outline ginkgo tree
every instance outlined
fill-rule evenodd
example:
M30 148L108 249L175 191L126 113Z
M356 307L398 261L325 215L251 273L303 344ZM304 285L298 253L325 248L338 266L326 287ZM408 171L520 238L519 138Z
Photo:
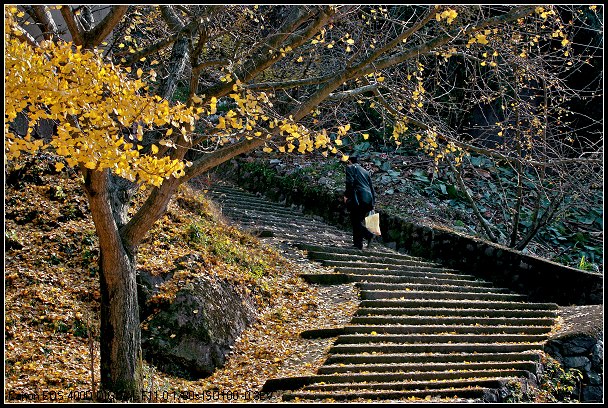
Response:
M439 62L457 55L484 63L478 54L509 56L510 65L488 57L484 64L502 73L507 82L521 49L493 50L488 45L512 42L517 23L549 37L558 21L552 7L521 6L243 5L172 5L104 6L105 14L95 18L95 6L61 6L27 5L5 8L5 155L9 161L20 161L20 156L47 149L61 158L57 170L66 165L79 171L100 244L101 332L101 386L123 399L141 399L142 367L136 284L137 248L156 221L162 217L178 186L237 156L255 150L308 153L315 150L347 157L342 148L344 140L356 134L366 138L370 129L356 128L350 121L353 104L364 101L382 108L392 129L391 139L397 146L407 137L417 138L424 150L436 160L451 160L457 165L472 144L457 137L458 133L449 116L454 106L472 101L442 102L439 93L450 94L446 84L452 72L432 77L425 72L433 60L436 73L442 69ZM468 95L475 104L493 95L495 82L486 82L486 76L476 74L475 88L479 93ZM42 120L53 121L56 129L48 139L36 133L36 124ZM19 116L28 118L27 131L19 133L13 123ZM138 191L147 194L141 206L135 209L132 198ZM539 52L539 63L530 66L548 75L549 65L544 66ZM28 24L37 27L39 31L28 30ZM64 26L71 37L63 38ZM431 88L429 77L438 85ZM62 24L55 20L59 11ZM501 94L512 95L512 88Z

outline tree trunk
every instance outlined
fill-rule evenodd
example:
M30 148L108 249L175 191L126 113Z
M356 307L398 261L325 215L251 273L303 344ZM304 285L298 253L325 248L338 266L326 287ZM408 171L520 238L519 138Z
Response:
M168 65L168 71L164 80L156 93L167 100L171 100L176 90L178 81L182 75L188 61L188 36L191 33L183 33L173 45L172 51ZM184 28L184 25L174 12L172 6L161 6L161 10L163 17L172 31L178 32Z
M178 81L184 70L188 61L188 42L186 38L182 37L177 40L174 44L168 66L168 72L166 78L162 83L157 93L157 94L167 100L171 100L177 87Z
M100 341L101 371L101 389L113 392L117 400L141 402L141 391L143 387L141 337L136 281L136 267L135 256L131 255L123 248L116 248L109 253L107 249L101 251L99 265L101 296L101 328Z
M133 245L125 245L126 241L119 233L116 217L121 218L116 203L122 201L111 198L121 189L113 189L108 170L102 171L83 169L84 189L88 197L93 220L99 240L100 254L99 263L101 301L100 353L101 357L101 389L105 392L112 392L117 400L139 402L142 398L141 392L143 384L143 367L141 347L141 335L136 280L136 259L137 247Z

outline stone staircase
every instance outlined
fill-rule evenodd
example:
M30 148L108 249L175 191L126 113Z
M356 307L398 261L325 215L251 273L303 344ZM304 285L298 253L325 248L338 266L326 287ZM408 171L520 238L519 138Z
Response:
M523 296L457 270L445 268L438 264L395 252L378 244L362 251L351 247L351 234L328 225L319 219L227 185L215 185L209 193L216 202L221 203L225 215L257 233L277 237L306 252L309 259L332 268L334 273L300 275L311 284L334 284L351 282L358 287L361 299L358 310L348 325L341 327L325 327L301 333L304 338L336 338L326 359L315 375L267 380L263 391L285 391L282 396L284 401L309 401L329 399L333 401L366 400L400 401L415 398L467 398L490 402L501 401L500 390L510 381L535 381L540 368L540 352L556 320L558 305L551 303L531 303Z

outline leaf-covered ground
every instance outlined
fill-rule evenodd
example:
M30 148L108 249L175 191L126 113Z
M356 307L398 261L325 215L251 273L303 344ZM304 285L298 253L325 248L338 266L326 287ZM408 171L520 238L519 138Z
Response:
M164 302L172 297L180 287L199 274L212 274L233 281L239 289L254 294L258 308L258 320L242 333L223 367L207 378L191 381L164 374L150 364L144 363L144 392L158 402L280 402L281 393L259 394L266 379L314 374L323 361L334 339L301 339L298 334L305 330L343 325L349 321L357 306L357 294L352 285L320 286L307 284L297 276L301 272L314 272L322 267L307 261L303 253L274 241L271 248L262 239L243 233L225 220L212 202L205 199L204 183L182 187L171 203L167 213L156 225L139 249L138 268L158 275L179 269L152 301ZM99 293L97 267L97 241L87 205L75 177L64 170L57 174L52 158L29 160L21 169L8 166L5 187L5 399L9 401L64 402L90 398L93 383L99 387ZM404 202L406 208L423 216L425 208ZM411 402L448 402L437 398L422 399L413 398ZM331 182L331 170L321 174ZM450 402L475 402L451 399Z
M8 168L5 197L5 398L10 401L72 401L91 394L93 380L98 390L99 368L99 293L97 263L97 241L86 201L74 176L64 171L57 173L51 160L39 159L29 161L22 169ZM145 363L145 390L160 401L164 395L167 402L192 401L230 402L238 392L239 402L278 401L281 395L259 395L259 391L268 378L313 374L321 363L332 339L306 340L298 337L302 330L343 325L355 311L357 294L350 285L326 287L308 285L296 275L303 268L318 268L302 260L304 255L289 249L277 250L225 223L210 201L205 200L201 191L185 185L172 201L166 214L149 234L139 251L139 267L155 274L167 272L185 259L189 260L162 289L156 300L170 298L181 286L200 273L214 274L234 282L240 289L254 294L259 312L259 320L242 333L225 365L208 378L197 381L188 381L165 374ZM194 258L183 257L193 253L199 254Z

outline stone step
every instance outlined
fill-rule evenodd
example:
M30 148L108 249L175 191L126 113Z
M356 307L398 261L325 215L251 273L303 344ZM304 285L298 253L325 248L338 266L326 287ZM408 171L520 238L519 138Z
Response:
M356 311L354 319L359 317L376 316L385 316L390 319L400 319L410 317L432 316L440 318L457 317L464 319L483 318L492 318L508 320L513 318L528 319L549 319L553 320L557 315L556 311L552 310L520 310L512 308L498 308L494 309L490 308L459 308L437 307L417 307L361 307ZM520 304L521 307L525 307L525 304Z
M318 383L305 386L301 391L331 391L378 390L430 390L445 389L453 387L484 386L499 385L501 381L517 378L517 377L507 370L498 370L477 370L482 375L486 373L491 374L486 378L471 377L432 379L387 381L385 382L376 381L362 382L337 383L322 384ZM513 374L518 374L527 370L521 370ZM490 375L495 371L497 375Z
M330 230L329 234L325 233L320 233L315 236L315 240L324 240L330 242L341 242L345 244L352 241L352 235L342 233L340 234L332 234ZM302 239L303 234L299 232L297 233L293 233L286 231L282 231L280 235L286 240L293 241Z
M489 369L487 370L465 370L443 371L410 372L388 373L355 373L316 375L286 378L277 378L266 381L262 389L264 391L288 390L297 387L305 387L309 389L315 386L332 384L337 385L349 385L354 387L359 386L365 388L366 384L375 383L390 383L398 387L405 382L415 383L428 381L432 383L436 381L455 380L502 378L506 377L513 378L520 377L529 378L531 375L529 371L518 369ZM416 388L426 388L433 387L433 384L415 384Z
M457 274L459 271L452 269L433 266L429 266L428 262L410 261L411 263L398 264L378 262L368 262L364 260L354 261L319 260L319 262L324 265L336 268L342 270L346 268L362 268L369 269L392 270L417 271L444 272Z
M241 213L237 214L231 213L226 213L225 216L233 221L246 225L257 224L263 224L270 227L282 229L288 232L295 227L299 229L314 229L320 232L326 233L328 232L337 234L352 239L352 236L348 233L337 228L333 227L303 216L276 216L271 214L265 213L254 214L250 213ZM300 240L303 236L299 236Z
M535 361L523 360L518 361L495 361L473 362L454 362L432 363L423 362L413 363L398 362L396 363L372 364L365 363L361 364L325 364L318 369L317 374L322 375L328 374L351 373L368 372L372 373L387 372L424 372L428 371L473 370L504 369L516 369L534 372L538 369L539 363Z
M462 328L450 327L451 331L440 332L441 329L428 328L425 332L425 327L419 329L422 331L400 331L400 326L395 326L395 330L382 332L375 330L351 332L352 333L364 333L362 334L347 334L338 336L333 345L352 344L418 344L422 343L431 344L440 344L444 343L463 344L472 343L477 344L526 343L534 343L541 342L547 339L547 336L542 334L504 334L501 332L496 332L489 334L482 331L477 334L473 331L466 331ZM375 331L379 334L374 335L368 334ZM430 334L432 333L445 333L443 334ZM451 333L461 333L459 334L449 334Z
M469 300L422 299L370 299L368 300L362 300L359 305L360 308L435 308L474 309L510 309L548 311L554 311L557 315L558 305L554 303L540 303L513 301L483 300L477 300L473 301Z
M361 251L352 247L336 246L330 246L314 245L301 242L296 242L292 244L302 250L310 252L320 252L342 254L360 255ZM373 256L390 257L391 259L414 260L418 260L423 261L423 259L396 252L391 252L388 248L384 247L380 249L373 248L364 250L366 254Z
M460 315L452 316L410 316L406 317L400 316L356 316L351 319L350 325L423 325L427 324L444 325L473 325L478 324L484 326L492 325L493 326L531 326L552 327L554 320L553 318L536 318L506 317L468 317Z
M480 370L464 370L442 371L433 371L421 372L417 371L392 373L352 373L325 375L316 375L312 376L312 384L326 383L383 382L406 381L406 380L415 381L450 379L478 378L497 377L526 377L530 374L527 370L513 369L484 369Z
M246 198L256 198L261 199L259 198L267 199L262 195L254 194L238 187L225 185L224 186L214 185L207 189L207 195L215 195L236 196Z
M229 193L220 193L212 192L208 197L213 201L219 204L222 204L229 208L249 208L268 207L270 212L274 209L281 209L288 210L299 213L302 213L299 207L283 205L283 204L268 200L262 197L255 196L251 196Z
M212 197L219 198L230 198L234 199L238 198L246 200L258 200L276 203L276 202L261 194L257 193L252 193L248 191L243 190L239 188L209 188L206 194Z
M268 206L261 203L248 205L238 204L233 204L225 201L221 202L222 208L222 212L227 216L234 218L244 214L254 217L274 217L278 219L281 217L284 218L302 217L302 213L298 213L285 207L277 206Z
M284 206L280 204L258 200L259 201L242 201L238 199L221 199L217 198L213 200L221 207L223 213L227 216L234 218L241 214L246 213L254 217L269 216L288 218L309 219L321 224L320 220L313 218L313 216L307 215L297 208ZM323 225L325 225L329 227L328 223Z
M489 283L487 281L477 280L453 279L443 277L414 275L414 276L405 274L395 275L378 275L364 274L360 275L354 274L348 274L352 282L384 283L391 284L433 284L440 285L461 286L465 285L469 287L488 287Z
M494 300L498 301L513 300L520 300L525 299L525 295L504 293L489 293L467 292L441 291L421 291L413 290L409 291L387 290L361 290L360 297L363 300L393 299L397 300L401 299L405 300L410 299L421 299L430 300L435 299L448 300Z
M255 219L248 218L247 214L237 218L230 218L234 221L238 222L244 226L263 226L267 228L283 231L283 233L290 233L302 231L309 231L314 234L332 234L341 236L345 239L350 238L348 235L336 228L328 228L327 226L307 221L303 221L296 218L292 218L279 221L275 221L263 218ZM310 235L313 237L316 235Z
M500 353L509 353L536 350L542 350L544 343L538 342L536 343L501 343L497 344L485 343L437 343L429 344L425 343L377 344L334 344L329 351L330 354L350 354L373 353L387 353L391 354L398 353Z
M393 268L389 267L382 268L367 266L358 266L350 267L330 265L326 264L323 261L322 265L331 268L335 271L341 273L345 273L355 275L379 275L402 276L423 276L439 278L452 279L467 281L473 281L478 279L474 275L461 274L454 270L442 268L420 266L410 266L406 267L402 266Z
M299 275L308 282L313 283L326 283L337 282L341 283L352 282L365 282L388 283L431 284L440 284L461 286L466 285L470 287L478 287L488 285L485 281L457 279L449 279L443 278L444 275L439 274L431 276L424 274L402 272L397 275L391 274L370 275L365 274L331 273L303 273Z
M307 254L309 259L323 261L333 260L334 261L360 262L365 263L388 264L395 265L418 266L442 267L440 264L416 259L403 259L390 256L370 254L368 253L357 253L351 254L323 252L314 252L308 251Z
M280 223L260 217L259 219L251 219L246 215L235 218L229 218L232 220L239 223L244 227L257 227L262 226L270 230L275 230L283 235L295 232L305 231L312 234L336 234L343 237L345 240L351 238L340 230L328 228L322 225L318 225L314 223L306 223L295 220L286 220Z
M483 282L485 281L479 281L474 275L458 274L451 270L431 267L427 268L419 267L412 267L397 269L385 269L360 267L356 268L334 267L332 268L339 273L345 273L351 275L402 276L436 278L437 279L448 279L469 282L476 281Z
M336 344L340 342L349 342L348 336L353 336L354 341L371 343L387 341L399 342L403 340L402 336L417 334L422 335L460 336L452 338L447 338L448 342L452 340L464 341L462 335L504 335L498 340L507 341L524 340L511 336L538 335L546 334L552 330L552 325L541 326L531 325L517 325L517 321L512 322L508 325L483 325L475 324L463 325L458 323L450 325L444 324L440 325L422 321L418 324L408 325L375 325L371 324L365 325L351 325L336 327L328 327L305 330L300 333L300 337L309 339L320 338L329 338L342 336L342 339L334 340ZM532 340L543 340L539 337ZM365 336L371 336L368 340ZM480 337L474 339L476 342Z
M327 400L331 401L366 400L386 400L405 401L409 398L415 398L422 399L431 397L448 398L479 398L479 399L492 392L492 388L498 388L498 385L492 385L491 388L487 388L474 386L463 388L450 387L445 389L404 390L398 391L389 390L381 391L366 391L356 390L353 392L330 392L308 391L288 392L282 395L282 401L303 401Z
M222 181L221 180L216 182L209 186L208 192L225 192L244 195L245 196L252 196L257 197L264 196L260 193L256 192L252 192L230 182Z
M211 199L217 201L233 203L237 204L242 203L246 205L252 205L259 204L279 207L291 209L300 209L296 206L286 205L270 200L263 196L252 195L235 191L229 191L222 192L211 190L206 194L210 195Z
M288 205L263 198L255 196L243 196L236 194L225 194L227 193L218 194L214 193L210 198L217 203L224 205L228 209L263 209L270 213L277 211L282 212L286 211L290 214L295 215L304 215L305 213L301 207L296 205Z
M474 286L463 283L459 285L449 284L417 283L396 283L374 282L357 282L356 287L363 291L396 291L400 292L405 291L433 291L456 292L481 293L490 294L507 293L509 290L505 288L498 288L490 286Z
M423 364L435 364L448 363L457 364L476 363L499 362L530 361L537 363L541 361L541 356L536 352L527 352L520 352L464 353L423 353L365 354L330 354L324 362L325 365L335 365L339 364L348 365L354 365L369 364L373 365L386 364L397 364L410 363L422 365Z
M333 285L340 284L349 283L353 282L350 275L341 273L302 273L298 275L307 282L310 283L325 285Z
M309 228L314 227L320 230L325 230L324 225L312 222L303 218L295 217L292 215L276 215L265 212L253 212L256 210L247 210L247 212L240 211L238 212L228 211L224 212L224 216L236 223L244 224L262 224L271 228L289 229L290 227L305 228Z
M380 391L385 400L384 393L397 392L407 392L406 395L433 396L443 395L454 398L462 398L462 394L456 395L455 390L468 391L471 387L476 390L480 387L493 387L498 388L507 381L515 379L517 377L495 377L497 378L479 379L465 379L421 381L387 382L354 383L313 385L304 387L301 392L307 392L311 396L327 395L328 391L340 395L339 400L351 394L352 398L362 398L357 394L360 392L367 393Z

